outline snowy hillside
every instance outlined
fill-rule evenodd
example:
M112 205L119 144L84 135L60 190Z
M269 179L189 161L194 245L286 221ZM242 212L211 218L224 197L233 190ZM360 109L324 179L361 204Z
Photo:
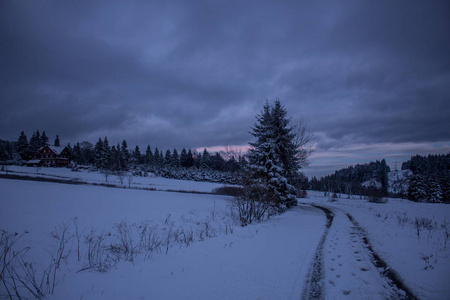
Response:
M400 170L398 171L392 171L388 173L388 179L389 187L388 189L389 193L400 194L406 194L408 189L408 180L412 172L409 170ZM381 188L381 183L377 179L373 178L361 184L365 187L370 187Z
M408 181L412 173L410 170L399 170L397 171L393 171L388 173L389 179L389 192L397 194L398 193L402 194L406 194L408 189Z

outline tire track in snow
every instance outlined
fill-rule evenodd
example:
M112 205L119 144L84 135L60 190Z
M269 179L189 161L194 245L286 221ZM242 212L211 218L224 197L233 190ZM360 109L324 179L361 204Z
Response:
M381 276L386 278L389 285L393 290L398 298L396 299L418 299L404 283L396 272L388 266L386 262L375 252L368 238L368 234L355 220L349 213L345 212L345 213L349 220L354 226L356 233L362 240L365 248L366 248L372 263L377 269L380 273Z
M323 284L324 278L324 271L323 250L326 238L328 234L329 228L331 227L334 217L334 213L327 208L319 206L311 205L321 210L325 213L327 220L326 226L318 245L314 256L314 260L311 267L306 280L305 287L302 293L302 299L324 299L324 288Z

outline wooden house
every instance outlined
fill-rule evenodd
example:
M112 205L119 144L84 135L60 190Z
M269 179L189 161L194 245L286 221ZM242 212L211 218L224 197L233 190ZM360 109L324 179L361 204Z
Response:
M41 148L35 153L33 153L32 158L27 163L28 166L33 166L40 165L38 166L57 167L64 167L71 163L72 155L68 147L45 146Z

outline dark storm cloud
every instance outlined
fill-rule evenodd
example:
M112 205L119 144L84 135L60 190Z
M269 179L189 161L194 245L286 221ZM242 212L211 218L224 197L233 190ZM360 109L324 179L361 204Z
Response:
M2 109L0 113L1 138L15 140L22 129L29 133L37 129L60 135L67 143L106 136L116 142L126 138L130 144L150 145L165 148L198 147L224 145L245 145L249 140L248 130L266 99L280 98L294 119L303 116L317 136L318 149L330 149L351 144L448 142L450 124L448 99L450 90L450 7L446 1L381 1L377 2L353 1L338 2L332 1L281 1L271 2L229 1L225 2L203 1L2 1L0 12L0 98Z

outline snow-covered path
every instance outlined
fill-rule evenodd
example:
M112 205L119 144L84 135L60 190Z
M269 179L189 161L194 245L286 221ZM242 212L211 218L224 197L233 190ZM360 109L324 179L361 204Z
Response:
M447 244L450 215L450 205L417 203L399 199L388 199L387 203L371 203L366 200L357 198L350 199L344 198L331 199L318 192L309 192L307 198L301 201L309 204L327 207L337 214L333 222L336 229L331 230L328 239L333 241L328 245L330 253L326 252L325 262L331 265L326 271L325 288L330 299L340 298L344 291L352 290L346 298L350 299L355 289L364 288L375 295L365 298L376 298L379 293L373 291L373 280L367 281L365 272L361 275L355 272L355 276L348 272L344 276L344 270L360 266L364 261L378 260L369 252L373 251L389 266L386 276L392 278L390 271L396 272L398 281L403 282L413 295L420 299L449 299L450 291L448 280L450 273L450 248ZM353 253L352 244L354 248L360 246L363 250L370 248L368 252ZM429 224L425 227L420 227L420 238L418 234L417 224ZM350 221L347 213L357 222L357 227ZM365 236L371 242L371 247L367 247ZM365 281L371 283L365 288ZM343 239L348 245L344 248ZM348 261L342 262L345 256ZM361 257L355 257L355 256L365 254ZM380 266L376 261L375 265ZM343 253L352 253L348 255Z
M364 231L355 223L350 215L339 209L327 207L334 215L333 220L323 246L324 294L326 299L410 299L415 297L395 278L389 278L390 273L386 272L386 268L381 266L385 263L380 261L378 255L374 253L369 241Z

